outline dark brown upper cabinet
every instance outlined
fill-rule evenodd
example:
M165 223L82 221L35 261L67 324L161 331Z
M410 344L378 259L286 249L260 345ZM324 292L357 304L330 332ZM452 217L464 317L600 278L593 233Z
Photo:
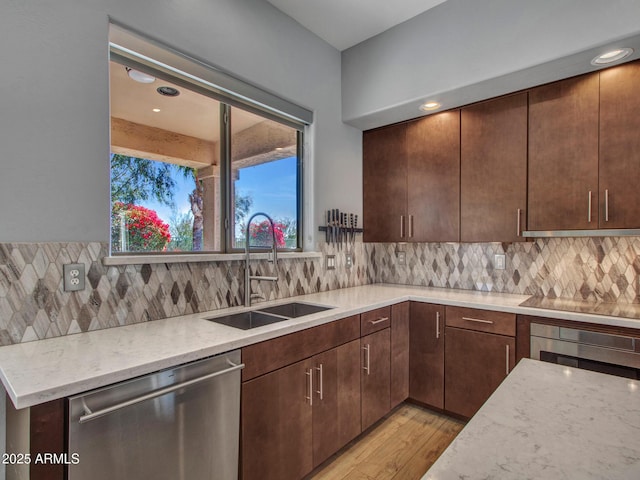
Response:
M365 242L388 242L403 241L406 233L407 179L406 134L406 124L401 124L364 132L363 137L363 218L364 232L363 236Z
M376 242L411 241L415 242L438 241L459 241L460 171L460 114L457 110L433 115L410 122L365 132L363 138L364 242Z
M509 242L526 240L520 234L525 229L527 200L527 92L499 98L461 109L461 242Z
M621 228L640 228L640 94L640 62L635 62L600 71L600 122L599 175L599 226L604 229Z
M599 79L598 72L557 82L532 89L529 93L529 127L528 230L578 230L598 228L598 129Z
M460 112L456 110L425 117L407 124L407 153L408 161L407 194L408 202L407 211L408 215L406 240L416 242L436 242L459 241L460 205Z

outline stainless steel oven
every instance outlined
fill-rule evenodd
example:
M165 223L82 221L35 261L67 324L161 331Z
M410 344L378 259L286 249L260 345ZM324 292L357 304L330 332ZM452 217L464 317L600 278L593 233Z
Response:
M570 366L635 379L640 379L640 339L627 336L610 334L557 326L531 323L531 358L558 364Z

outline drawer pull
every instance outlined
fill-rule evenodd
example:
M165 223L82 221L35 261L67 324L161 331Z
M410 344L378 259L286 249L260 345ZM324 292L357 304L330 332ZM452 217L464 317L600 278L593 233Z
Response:
M376 320L369 320L369 323L372 325L376 325L383 322L387 321L390 319L387 317L381 317L380 319Z
M462 317L462 320L474 322L479 323L489 324L493 324L494 322L490 320L486 320L473 318L469 317Z
M440 337L440 312L436 312L436 339L439 339Z

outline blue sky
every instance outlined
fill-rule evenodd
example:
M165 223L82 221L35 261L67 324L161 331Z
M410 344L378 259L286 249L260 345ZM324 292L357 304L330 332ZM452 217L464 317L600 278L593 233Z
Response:
M296 218L296 157L289 157L278 161L269 162L240 170L239 178L235 183L235 187L243 195L250 195L253 199L252 213L259 211L265 212L274 218ZM193 178L185 178L181 173L177 173L174 177L176 184L174 199L176 211L180 214L191 212L190 203L188 197L194 188ZM140 202L143 206L155 210L163 221L168 223L173 214L172 208L152 200Z

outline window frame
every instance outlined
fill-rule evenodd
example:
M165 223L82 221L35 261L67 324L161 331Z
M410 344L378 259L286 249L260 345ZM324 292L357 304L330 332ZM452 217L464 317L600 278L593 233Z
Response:
M220 251L208 250L180 252L112 252L111 234L109 244L110 257L135 257L158 256L164 257L194 255L216 255L237 254L245 251L245 248L233 248L234 240L234 221L231 217L232 212L231 183L231 131L230 112L231 108L237 108L295 129L297 142L296 183L296 217L297 235L295 248L277 248L281 252L302 252L304 233L304 149L305 131L310 123L275 109L257 101L253 101L245 96L231 92L226 92L206 80L175 68L146 56L110 42L110 61L147 73L214 99L220 102L220 211L225 215L220 215ZM303 118L309 118L307 114L313 115L311 112L265 92L287 106L292 105L303 113ZM216 73L217 70L199 62L193 62L194 67L205 67ZM268 248L250 247L251 252L267 252ZM172 55L179 55L172 49L166 52ZM252 85L245 84L250 89L261 91ZM194 61L188 57L180 56L184 60ZM243 84L240 80L232 79L239 85Z

